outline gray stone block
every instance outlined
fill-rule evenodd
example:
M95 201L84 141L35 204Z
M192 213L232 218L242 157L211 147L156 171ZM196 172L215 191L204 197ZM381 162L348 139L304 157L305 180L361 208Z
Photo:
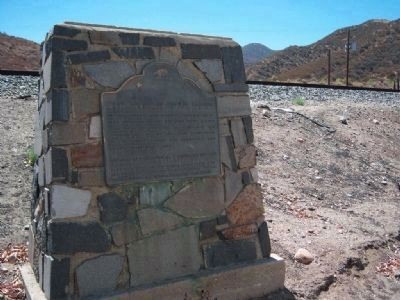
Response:
M130 59L154 59L155 57L153 49L150 47L116 47L111 49L113 52L120 57Z
M204 258L206 263L206 268L212 268L230 265L245 262L253 261L257 259L256 249L256 245L254 241L250 240L231 240L229 241L220 241L213 244L207 245L203 247Z
M235 83L225 84L215 83L214 86L214 91L218 93L239 93L239 92L243 93L247 93L248 91L248 85L244 83Z
M169 182L160 182L158 183L148 184L141 187L139 193L139 200L141 205L147 205L156 206L162 203L171 196L171 183Z
M135 74L135 70L132 66L125 62L119 61L111 61L107 62L98 64L88 64L83 66L83 68L88 75L96 82L101 85L105 87L110 87L117 88L127 79Z
M246 116L251 115L250 101L248 96L219 96L217 98L218 110L218 114L220 118L225 117L229 117Z
M39 113L40 112L36 112L35 114L34 133L34 151L35 155L40 156L42 153L43 145L42 134L42 130L44 130L40 128Z
M182 189L176 194L166 201L165 206L170 209L185 217L192 218L207 218L219 215L224 208L224 187L221 179L217 177L210 177L203 179L197 180Z
M38 158L38 168L37 177L38 185L39 187L43 187L45 184L46 183L45 178L45 156L42 156Z
M48 49L53 52L54 51L82 51L87 50L87 42L83 40L79 40L67 39L54 36L50 38L46 44L46 49Z
M111 255L105 255L90 259L85 261L76 268L76 278L79 295L81 298L92 296L102 296L115 290L117 286L119 276L123 269L124 257L120 255L115 254Z
M235 118L230 121L230 125L233 138L235 147L242 145L246 145L247 143L247 139L244 126L241 118Z
M49 151L45 154L44 159L45 174L45 178L46 184L50 184L55 181L65 181L68 177L68 171L69 173L68 164L68 160L67 155L65 150L60 148L51 147Z
M65 60L64 52L58 51L53 51L48 58L45 63L42 70L43 86L43 94L47 93L51 88L66 88Z
M52 121L69 121L69 111L70 113L69 104L69 95L68 90L64 89L51 89L47 96L46 107L45 126Z
M259 239L262 255L265 258L270 257L271 253L271 245L270 240L267 223L265 222L264 222L260 225L258 233Z
M253 182L253 180L250 172L246 171L243 171L242 174L242 181L244 185L247 185Z
M81 30L76 28L68 27L61 25L55 25L53 29L53 34L55 35L69 37L71 38L77 35L81 32Z
M79 89L74 89L69 93L72 106L73 116L78 119L85 117L90 114L96 114L100 112L100 94L98 91L81 88Z
M120 38L123 45L138 45L139 43L140 35L137 33L126 33L122 32L120 33L119 34Z
M200 240L203 240L211 238L216 236L217 234L216 225L217 227L217 220L215 219L212 220L204 221L199 224L199 236Z
M182 58L185 59L220 59L221 57L221 51L219 46L217 45L203 44L181 44L181 48Z
M126 219L128 206L126 201L114 193L107 193L99 196L98 201L100 208L100 218L102 222L106 224L110 224L115 222L122 221Z
M220 144L220 148L221 162L231 170L234 171L238 170L237 169L237 164L235 156L233 140L232 136L226 136L222 138L221 139Z
M231 134L229 124L229 120L227 119L219 119L219 130L220 136L230 136Z
M119 223L112 226L110 230L112 237L113 243L117 246L121 246L136 241L141 237L140 232L140 230L138 224L132 220L127 220L129 221Z
M128 245L127 256L128 254L129 267L131 274L130 285L135 286L143 284L149 284L161 281L166 279L170 279L195 273L199 270L202 261L198 243L198 232L195 226L190 226L171 231L164 234L150 237Z
M78 189L62 185L52 185L50 197L51 201L50 212L51 210L51 219L59 219L86 216L88 209L91 199L91 192L87 190Z
M254 136L253 131L252 120L251 116L247 116L242 118L243 122L248 144L252 144L254 141Z
M78 64L89 63L105 61L111 59L110 54L108 50L98 50L100 51L95 51L85 52L81 53L69 54L66 56L66 60L68 63L73 65Z
M176 42L174 38L170 37L152 36L145 36L144 39L143 44L147 46L158 47L165 47L176 46Z
M69 285L70 258L58 259L44 254L43 280L43 290L47 299L66 299Z
M244 67L242 50L240 46L234 47L221 47L223 65L225 77L225 81L228 83L245 83L246 79L245 69Z
M47 128L42 131L42 144L43 150L42 148L42 153L46 153L47 152L49 147L48 141L48 137L49 133L48 135L49 130Z
M52 53L51 70L51 88L66 88L67 86L66 80L65 61L65 56L63 52L59 51L53 51ZM49 89L45 89L46 93Z
M224 74L221 60L217 59L201 59L203 60L195 61L194 63L205 75L208 79L210 81L214 83L218 82L223 83L224 81Z
M243 188L242 179L242 174L226 170L225 175L225 183L226 197L225 202L226 200L226 206L230 206L229 205L236 197L242 189Z
M50 128L48 135L48 142L49 146L67 145L74 144L80 144L86 142L86 126L83 122L81 123L53 123Z
M52 254L73 254L79 252L85 252L100 253L108 251L111 247L111 243L109 237L102 227L97 223L92 222L88 223L54 222L50 222L48 226L49 235L47 243L48 251Z
M172 213L153 208L145 208L147 209L142 209L137 212L139 220L141 231L143 235L149 235L159 231L170 230L175 228L179 225L183 223L182 218Z

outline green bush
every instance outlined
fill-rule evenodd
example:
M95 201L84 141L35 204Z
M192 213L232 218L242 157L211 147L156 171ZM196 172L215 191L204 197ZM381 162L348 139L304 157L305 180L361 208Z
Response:
M37 160L38 158L36 154L34 152L33 147L29 147L26 152L26 162L28 165L33 166Z
M296 98L292 100L292 104L302 106L304 106L305 102L306 101L302 98Z

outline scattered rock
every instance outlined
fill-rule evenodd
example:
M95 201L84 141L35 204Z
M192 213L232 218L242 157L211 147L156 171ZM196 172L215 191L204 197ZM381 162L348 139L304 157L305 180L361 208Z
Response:
M373 119L373 123L377 125L379 124L379 121L377 119Z
M342 124L347 125L348 124L347 119L345 116L340 116L339 119Z
M307 265L311 264L312 261L313 263L314 257L308 250L307 250L303 248L299 248L301 249L298 249L294 257L295 260L300 263Z

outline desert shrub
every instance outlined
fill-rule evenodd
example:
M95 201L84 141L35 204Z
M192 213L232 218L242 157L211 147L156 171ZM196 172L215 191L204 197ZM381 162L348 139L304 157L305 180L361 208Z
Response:
M37 160L38 157L37 156L34 152L33 147L29 147L26 152L26 163L31 166L33 166Z
M304 106L305 102L306 101L302 98L298 97L299 98L296 98L292 100L292 104L302 106Z

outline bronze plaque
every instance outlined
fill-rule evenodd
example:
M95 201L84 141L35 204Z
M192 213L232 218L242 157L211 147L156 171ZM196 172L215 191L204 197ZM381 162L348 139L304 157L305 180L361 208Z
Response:
M161 63L153 63L144 69L144 75L133 77L123 84L116 92L104 92L101 99L106 178L107 184L112 185L135 182L171 180L184 178L209 176L218 175L220 171L218 121L216 99L203 91L190 80L182 78L174 66Z

